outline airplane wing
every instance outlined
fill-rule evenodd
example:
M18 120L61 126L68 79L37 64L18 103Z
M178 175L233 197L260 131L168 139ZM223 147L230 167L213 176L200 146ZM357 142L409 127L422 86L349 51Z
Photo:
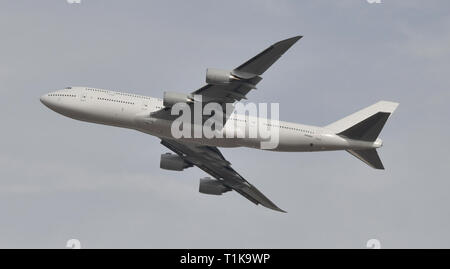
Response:
M189 143L181 143L175 140L170 139L162 139L161 144L165 146L180 156L184 161L201 169L216 179L227 189L234 190L255 204L260 204L270 209L282 212L285 212L272 202L254 186L247 181L231 167L231 163L226 160L219 150L215 147L201 145Z
M227 103L232 103L243 99L247 99L246 96L252 89L256 89L256 86L262 79L261 75L273 64L294 44L303 36L298 36L280 41L272 45L260 53L231 71L225 71L228 73L220 73L208 68L207 73L211 70L212 76L221 76L222 79L230 79L225 83L215 83L208 80L208 73L207 76L207 84L201 88L191 93L190 96L201 95L203 103L215 102L223 105ZM164 108L151 114L154 117L170 119L170 108ZM224 78L225 75L229 77Z
M296 36L276 43L271 46L249 60L233 70L232 75L240 79L235 80L228 84L220 85L216 85L208 84L193 92L193 94L201 95L205 97L208 97L207 100L214 101L220 103L232 103L246 98L247 93L251 90L256 88L255 86L262 80L261 75L274 63L294 44L303 36Z

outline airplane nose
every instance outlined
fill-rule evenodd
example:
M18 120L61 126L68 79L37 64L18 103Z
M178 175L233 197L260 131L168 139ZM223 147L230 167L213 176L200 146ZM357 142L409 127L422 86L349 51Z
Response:
M48 94L45 94L41 96L40 99L41 103L43 103L45 105L49 104L48 103Z

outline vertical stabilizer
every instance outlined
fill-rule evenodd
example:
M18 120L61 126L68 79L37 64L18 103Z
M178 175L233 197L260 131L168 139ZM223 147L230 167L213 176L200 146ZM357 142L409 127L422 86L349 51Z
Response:
M385 124L387 120L397 107L399 103L385 101L381 101L370 106L348 116L324 127L344 137L357 140L370 141L375 141Z

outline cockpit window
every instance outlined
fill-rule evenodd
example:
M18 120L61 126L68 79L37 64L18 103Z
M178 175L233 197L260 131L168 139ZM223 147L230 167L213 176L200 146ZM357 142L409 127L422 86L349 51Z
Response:
M67 87L64 89L72 89L72 87Z

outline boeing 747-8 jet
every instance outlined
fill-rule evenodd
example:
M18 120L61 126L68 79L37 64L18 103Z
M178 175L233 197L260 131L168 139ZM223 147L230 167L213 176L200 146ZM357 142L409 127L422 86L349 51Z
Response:
M397 107L399 103L384 101L380 101L349 116L323 127L305 125L251 116L234 112L220 114L224 121L223 125L215 129L216 134L240 133L243 135L231 138L226 135L207 138L203 136L183 137L174 134L173 123L179 119L178 115L173 115L173 108L180 104L195 111L195 106L205 107L209 104L218 104L223 108L247 98L247 94L262 80L261 75L287 51L302 36L297 36L276 43L233 70L206 69L206 85L189 94L170 92L164 92L164 99L89 87L69 87L42 95L40 99L42 103L52 110L70 118L95 123L133 129L158 137L163 145L175 153L166 153L161 155L160 168L179 171L196 165L214 178L200 178L199 191L205 194L219 195L234 190L252 202L285 213L231 167L231 163L221 154L218 147L246 147L286 152L299 152L345 150L375 169L385 169L375 149L382 147L382 141L378 136L387 120ZM248 131L255 123L262 122L278 135L275 147L262 148L260 143L267 142L267 136L248 137ZM204 114L199 122L189 123L191 130L205 123Z

